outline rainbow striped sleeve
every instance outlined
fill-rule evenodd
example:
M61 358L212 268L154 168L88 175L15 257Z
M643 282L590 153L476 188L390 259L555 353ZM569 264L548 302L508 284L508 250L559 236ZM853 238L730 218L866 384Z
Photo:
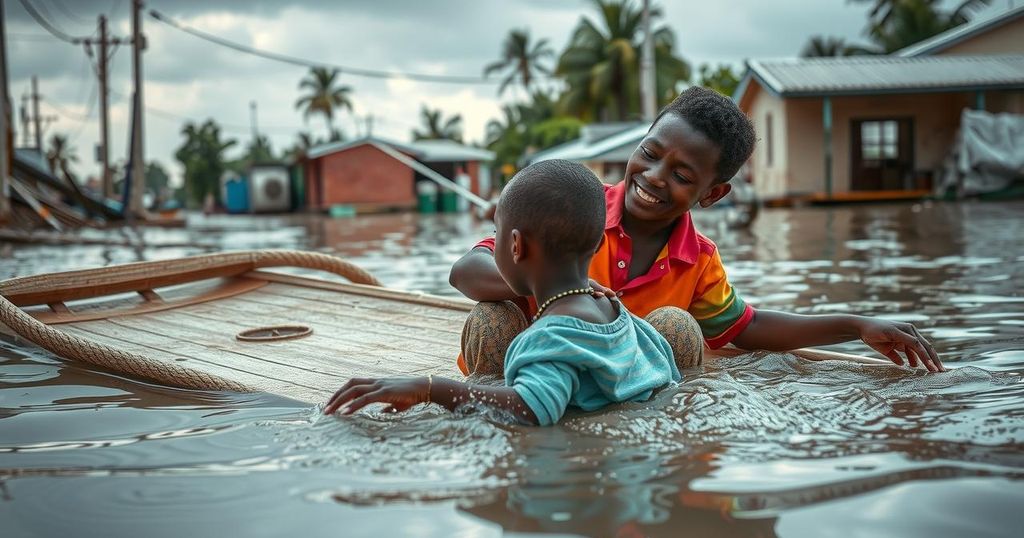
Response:
M715 249L696 286L697 295L692 301L688 310L698 322L705 340L711 349L717 349L729 343L748 326L754 315L754 309L746 304L729 283L718 252Z

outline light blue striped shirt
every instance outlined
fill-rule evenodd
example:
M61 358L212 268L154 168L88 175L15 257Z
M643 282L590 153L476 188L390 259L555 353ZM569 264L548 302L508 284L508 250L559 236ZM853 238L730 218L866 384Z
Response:
M505 383L514 389L534 413L541 425L551 425L560 420L569 404L589 412L617 402L648 400L656 388L681 379L668 343L649 323L631 314L618 302L619 316L608 324L590 323L573 317L556 315L543 317L514 339L505 356Z

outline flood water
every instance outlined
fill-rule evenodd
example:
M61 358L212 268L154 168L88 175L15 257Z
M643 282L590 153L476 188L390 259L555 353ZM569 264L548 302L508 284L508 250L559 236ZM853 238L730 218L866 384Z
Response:
M186 391L148 384L59 359L23 341L0 341L0 536L492 536L521 533L599 536L951 536L1019 536L1024 518L1024 202L864 206L763 211L752 230L725 230L718 212L697 213L697 225L718 244L734 285L751 305L809 313L860 313L914 322L933 343L951 372L931 375L899 368L804 362L787 355L754 354L684 372L685 380L648 403L623 405L588 415L575 415L550 428L519 427L480 409L453 414L425 406L395 417L366 412L350 418L320 417L316 408L270 395ZM393 287L453 295L446 278L451 263L492 227L465 216L390 215L336 220L306 217L193 217L187 230L145 230L146 248L87 246L0 246L1 278L233 249L298 248L334 253L355 261ZM864 354L867 348L851 343L833 349Z

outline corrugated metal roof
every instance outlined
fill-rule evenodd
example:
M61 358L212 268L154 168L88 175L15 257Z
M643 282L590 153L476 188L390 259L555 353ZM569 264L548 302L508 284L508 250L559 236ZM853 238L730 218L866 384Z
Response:
M973 20L932 37L892 53L893 56L908 57L924 56L940 52L970 38L1016 20L1024 16L1024 6L1010 9L992 17Z
M389 145L401 151L412 155L421 162L479 161L494 160L495 154L485 149L468 146L449 140L424 140L408 143L403 143L378 137L364 137L355 140L329 143L310 148L307 152L308 158L316 158L361 145L373 143Z
M628 148L627 156L633 151L649 130L650 126L646 124L638 124L614 134L593 142L587 140L583 137L537 153L527 158L530 164L537 162L554 159L563 159L577 161L602 160L620 160L623 148ZM605 159L613 155L615 159Z
M771 92L784 96L850 95L947 91L964 91L1024 88L1024 54L1010 55L909 57L871 56L750 61L748 77L751 73Z

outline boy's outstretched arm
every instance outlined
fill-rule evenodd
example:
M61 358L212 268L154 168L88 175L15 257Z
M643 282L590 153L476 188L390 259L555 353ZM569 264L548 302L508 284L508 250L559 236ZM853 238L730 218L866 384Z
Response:
M344 415L350 414L371 403L386 403L390 405L388 411L404 411L417 404L431 402L436 403L450 410L465 402L474 401L511 412L516 418L528 424L535 425L539 423L536 416L512 387L469 384L441 377L414 377L412 378L370 379L355 378L349 381L330 398L324 410L324 414L332 414L340 409Z
M946 371L932 346L912 324L852 315L802 315L766 310L757 310L752 321L732 342L741 349L754 350L785 351L800 348L834 344L858 339L899 365L904 365L903 352L910 367L917 367L919 362L930 371Z
M501 276L495 263L493 254L489 249L482 247L476 247L459 259L453 266L450 272L449 283L468 298L478 302L511 300L517 297Z

